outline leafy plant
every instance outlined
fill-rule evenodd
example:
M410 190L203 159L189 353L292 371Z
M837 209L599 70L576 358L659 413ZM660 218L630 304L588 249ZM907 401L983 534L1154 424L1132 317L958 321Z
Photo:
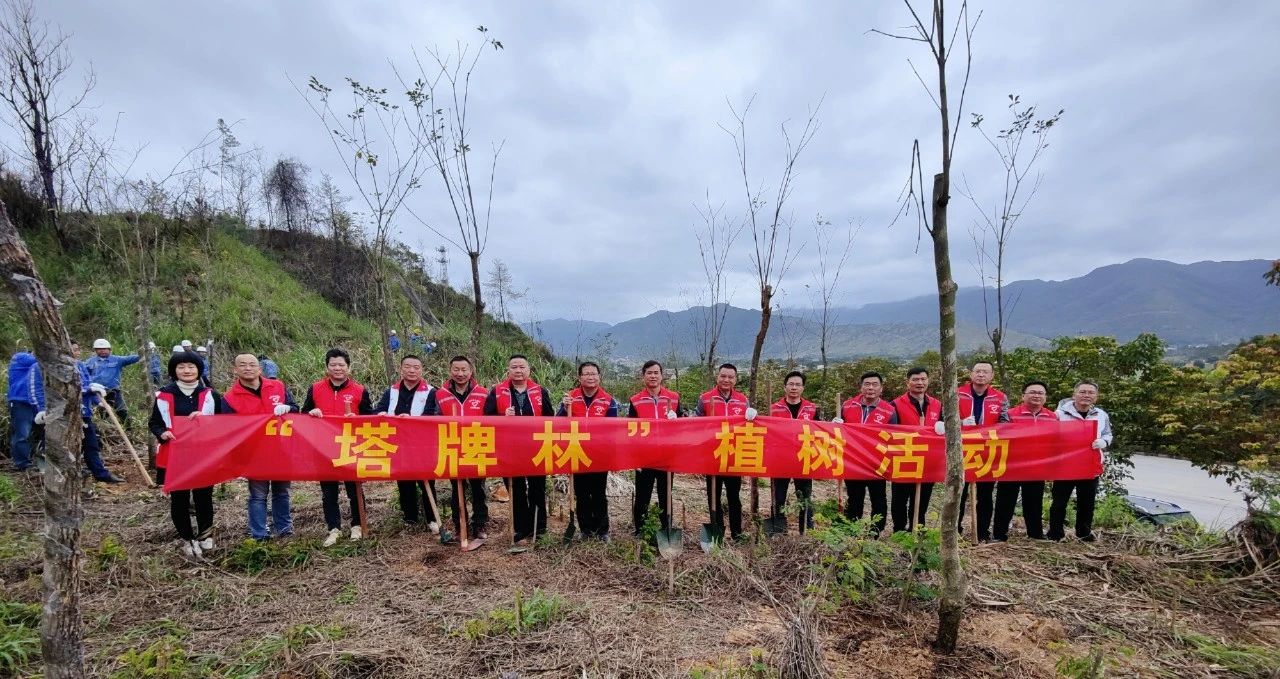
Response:
M521 592L517 592L513 607L496 609L488 612L484 617L467 619L456 633L469 641L486 637L503 635L516 636L524 632L548 626L563 619L568 614L568 604L565 599L557 595L545 593L536 588L526 600Z

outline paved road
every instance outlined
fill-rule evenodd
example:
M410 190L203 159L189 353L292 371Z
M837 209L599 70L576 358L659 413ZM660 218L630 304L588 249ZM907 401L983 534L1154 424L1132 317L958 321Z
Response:
M1125 484L1130 494L1170 501L1188 510L1206 527L1224 529L1232 526L1245 516L1243 497L1235 491L1220 477L1211 477L1204 471L1183 460L1148 456L1136 455L1132 458L1134 463L1133 478Z

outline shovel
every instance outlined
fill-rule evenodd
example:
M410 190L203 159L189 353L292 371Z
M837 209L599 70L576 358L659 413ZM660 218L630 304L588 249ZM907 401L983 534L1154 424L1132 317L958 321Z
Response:
M787 520L785 514L779 514L777 500L776 490L775 486L776 482L774 479L770 479L771 507L771 515L764 520L763 525L764 532L766 536L773 536L787 533ZM754 478L750 479L754 484Z
M563 540L564 544L570 544L576 532L576 508L574 492L574 479L573 474L568 474L568 489L569 515L568 524L565 529Z
M458 512L459 528L461 536L460 543L460 547L461 551L466 552L474 551L483 545L485 541L481 538L470 540L468 538L468 518L466 512L465 503L466 499L463 490L463 482L459 479L455 479L455 493L459 510ZM442 544L443 542L443 527L442 530Z
M100 403L119 432L127 448L131 454L149 488L157 485L153 482L134 446L118 417L114 409L106 399L102 398Z
M683 551L683 530L673 528L674 520L672 491L674 472L667 472L668 477L667 488L667 511L668 521L666 529L659 530L656 537L659 554L665 559L672 560Z
M843 489L844 483L842 479L836 479L837 486L836 491L836 503L837 513L842 516L844 515L843 500ZM843 394L837 394L836 407L836 413L837 417L842 417Z
M724 529L720 522L720 494L717 487L718 477L711 475L708 493L708 504L711 514L709 523L703 523L699 536L699 545L704 553L710 553L713 548L723 543Z
M442 545L452 542L454 536L448 531L443 522L439 513L432 485L430 482L425 482L424 486L429 500L433 515L439 526L439 540Z

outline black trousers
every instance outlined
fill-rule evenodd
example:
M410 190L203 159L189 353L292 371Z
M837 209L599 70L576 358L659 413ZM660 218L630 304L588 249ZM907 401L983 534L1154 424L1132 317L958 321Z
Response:
M812 496L812 479L795 479L795 492L797 501L800 505L799 518L799 525L802 531L813 527ZM775 478L773 482L773 502L777 515L784 515L783 511L787 501L787 493L792 480L788 478Z
M464 493L469 492L471 496L471 512L467 513L469 537L473 537L478 532L485 527L489 520L485 484L485 478L475 478L462 481L450 481L453 490L450 501L455 532L460 532L460 525L459 520L462 513L458 504L460 499L458 491L460 484L466 487Z
M400 506L405 522L411 524L418 523L420 515L425 516L427 522L438 522L439 518L432 509L430 499L427 495L427 488L429 484L433 495L435 495L435 488L434 481L411 480L409 481L398 481L397 486Z
M894 532L900 532L909 530L913 527L910 522L916 487L920 485L920 505L915 511L916 521L915 525L921 526L925 525L925 520L934 484L930 483L924 483L918 484L893 482L892 487L892 519Z
M351 526L360 526L361 511L360 504L357 499L356 482L350 481L341 482L333 481L320 482L322 494L322 500L323 512L327 528L332 530L341 528L342 522L341 512L338 502L339 484L343 485L350 505Z
M576 505L576 519L580 530L584 537L604 538L609 532L608 503L606 493L608 472L574 474L573 483Z
M982 541L990 540L992 532L991 528L994 514L994 493L998 482L981 482L976 482L977 489L976 504L978 540ZM959 532L963 533L965 512L968 504L968 494L970 484L966 483L962 491L961 505L957 528Z
M214 519L213 486L200 488L170 492L170 511L173 524L180 538L188 541L210 537ZM156 483L162 486L165 478L165 468L157 469ZM196 530L193 532L190 515L193 503L195 508L196 518Z
M1067 508L1072 492L1076 492L1076 513L1075 532L1077 537L1085 538L1092 534L1092 525L1099 479L1093 479L1066 481L1054 481L1052 488L1052 501L1050 509L1049 529L1047 535L1048 539L1061 540L1064 536L1064 526Z
M1010 482L1000 481L996 487L994 519L992 535L995 540L1007 541L1018 498L1021 492L1024 519L1029 539L1044 539L1042 520L1045 481Z
M870 517L875 517L875 525L877 533L882 532L885 528L888 516L888 510L886 490L886 482L882 480L859 481L853 480L844 481L848 499L844 509L846 518L854 522L862 518L864 507L864 500L869 498L870 510ZM904 507L904 514L908 513Z
M726 503L724 498L727 494L728 519L730 536L735 539L744 535L742 528L742 509L740 493L743 478L735 476L708 476L706 482L708 495L719 500L720 511L716 512L714 508L716 504L715 500L709 508L711 523L719 526L723 529Z
M647 514L653 492L656 487L662 530L670 530L669 503L667 493L667 473L663 471L654 469L640 469L636 471L635 482L635 493L632 510L633 516L633 529L636 536L640 534Z
M525 477L512 477L511 482L511 499L514 518L514 536L516 541L538 536L546 532L547 519L546 490L546 476L529 476ZM535 531L535 513L536 515L536 534Z

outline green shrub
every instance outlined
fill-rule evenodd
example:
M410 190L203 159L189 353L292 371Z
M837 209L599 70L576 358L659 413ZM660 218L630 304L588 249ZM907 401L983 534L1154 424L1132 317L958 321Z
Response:
M526 600L521 592L517 592L513 607L496 609L488 612L484 617L467 619L455 633L468 640L474 640L485 637L496 636L517 636L523 632L549 626L563 619L568 614L568 605L565 599L557 595L545 593L536 588Z
M99 546L88 553L92 567L99 572L108 570L113 566L127 561L128 554L123 545L112 535L106 535L101 540Z

